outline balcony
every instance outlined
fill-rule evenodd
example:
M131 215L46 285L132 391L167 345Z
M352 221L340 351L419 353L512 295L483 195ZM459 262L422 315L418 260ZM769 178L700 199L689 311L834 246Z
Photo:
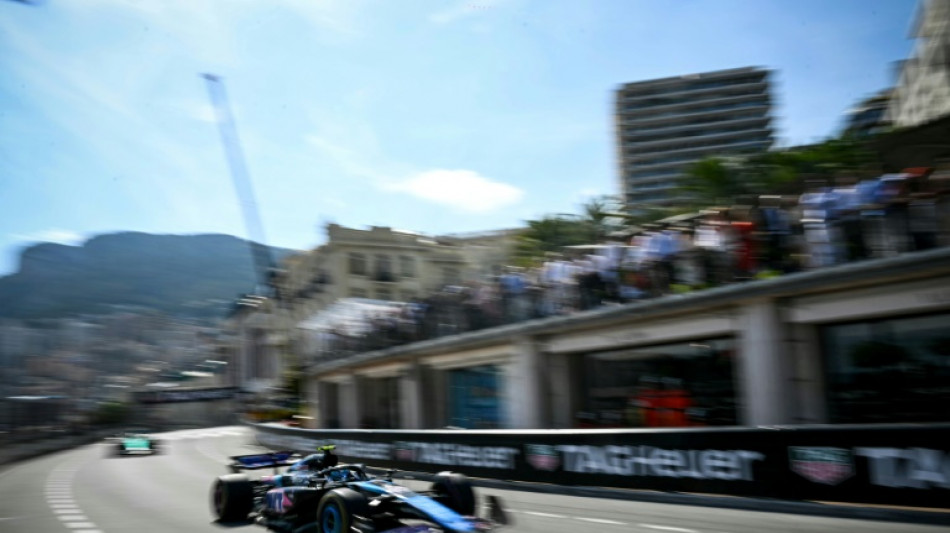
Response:
M748 129L694 136L687 136L644 142L633 142L625 143L624 148L628 150L649 151L656 155L700 148L705 148L709 143L720 144L718 141L739 137L763 139L771 137L771 130L767 128L759 128L757 129Z
M619 104L616 109L623 113L660 111L687 106L707 105L729 100L762 96L768 96L766 83L752 86L739 88L729 91L712 91L704 95L690 95L682 97L653 97L652 101L634 104Z
M760 95L737 97L715 102L710 101L702 102L702 106L693 105L693 108L684 109L685 105L673 106L660 112L639 115L629 112L621 112L619 123L622 127L637 126L643 127L653 124L660 124L678 121L688 121L693 118L700 117L727 116L739 110L762 109L764 114L770 107L768 95Z
M757 67L745 67L730 70L664 78L624 84L619 91L623 96L634 97L650 96L675 91L685 91L706 89L760 82L768 79L771 73L769 70Z
M715 118L698 121L684 121L678 124L663 125L659 127L647 128L626 128L621 134L625 142L639 142L638 137L659 137L664 135L675 136L696 130L713 127L719 128L728 127L739 127L743 126L750 127L755 125L766 126L771 121L771 117L757 112L753 114L749 114L735 118ZM656 138L647 140L660 140Z
M634 176L629 177L626 181L627 186L634 189L639 190L642 188L660 184L666 184L679 178L686 170L685 166L676 168L676 171L667 175L659 176L638 177Z
M629 189L629 192L634 195L650 193L654 193L668 191L677 189L678 185L675 180L668 179L665 183L655 183L647 185L637 185Z
M705 157L735 154L747 150L766 150L772 142L771 135L767 139L743 140L735 142L684 149L668 152L662 155L670 154L670 157L656 160L656 154L647 155L639 158L630 157L625 161L631 170L642 171L660 169L697 161ZM653 161L657 162L648 162L638 163L638 161Z
M714 87L696 89L686 88L663 91L647 95L625 95L620 100L621 105L626 109L646 109L661 105L665 101L679 100L683 102L690 102L702 99L706 99L720 94L727 95L746 94L768 91L768 84L764 79L760 81L742 81L737 83Z

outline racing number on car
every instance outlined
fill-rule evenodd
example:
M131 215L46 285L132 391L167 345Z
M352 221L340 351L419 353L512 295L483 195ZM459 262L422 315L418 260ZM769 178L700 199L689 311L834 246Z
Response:
M267 507L279 513L283 513L283 495L281 491L271 491L267 493Z

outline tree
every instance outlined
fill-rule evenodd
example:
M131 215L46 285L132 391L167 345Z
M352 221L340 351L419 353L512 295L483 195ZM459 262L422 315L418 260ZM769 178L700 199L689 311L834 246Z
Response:
M519 237L515 250L514 263L520 266L528 266L542 259L546 252L559 251L566 246L589 243L591 237L589 225L579 218L562 215L549 215L537 220L527 220L527 227Z
M582 215L566 214L546 215L540 219L526 221L527 226L519 236L511 262L519 266L531 266L543 260L547 252L561 252L565 246L599 243L605 238L613 226L610 221L619 214L619 208L615 207L616 200L610 196L594 197L581 206Z
M733 157L710 157L697 162L690 167L681 182L681 189L688 194L700 205L730 202L739 195L788 194L800 194L807 187L802 178L818 179L832 186L840 175L849 175L856 179L876 174L881 167L879 158L867 148L867 141L848 136L829 139L817 144Z
M742 161L735 159L729 159L718 157L710 157L698 161L690 166L680 184L682 191L688 194L693 200L701 205L707 205L731 201L735 197L746 192L741 179L742 172L741 167Z
M602 242L612 230L618 229L623 226L621 221L628 217L621 212L622 208L618 197L610 195L602 195L590 199L581 206L582 213L581 218L590 228L591 242Z

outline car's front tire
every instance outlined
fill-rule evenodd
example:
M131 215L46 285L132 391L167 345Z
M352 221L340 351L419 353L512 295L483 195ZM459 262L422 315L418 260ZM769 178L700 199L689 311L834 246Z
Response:
M320 533L349 533L353 524L355 516L366 517L369 509L368 501L365 496L353 490L346 488L338 488L327 493L321 500L317 512L317 521Z
M441 502L454 511L462 515L471 516L475 514L476 506L476 498L470 480L463 474L451 472L439 472L432 484L431 490L437 494Z
M245 474L232 474L218 477L213 486L211 497L212 510L219 522L228 522L246 520L253 507L253 484Z

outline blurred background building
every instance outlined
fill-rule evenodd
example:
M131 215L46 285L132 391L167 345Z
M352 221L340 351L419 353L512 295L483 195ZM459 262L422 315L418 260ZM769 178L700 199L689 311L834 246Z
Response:
M768 150L772 146L770 71L762 68L748 67L623 84L617 91L615 117L623 200L628 210L641 209L645 206L675 205L682 199L677 189L677 181L690 165L706 157L745 154Z
M882 132L890 125L886 118L886 114L892 98L893 90L888 88L862 100L845 114L844 121L843 135L861 138L867 138Z
M500 271L510 254L516 232L507 230L435 237L384 227L359 229L328 223L326 243L310 251L288 257L283 264L283 274L278 282L278 298L251 300L227 321L226 328L235 344L224 358L234 361L233 370L236 380L245 390L262 398L286 393L287 374L302 365L312 342L312 331L300 326L306 323L315 324L327 310L344 300L356 303L346 308L354 312L366 312L366 321L392 302L408 302L425 298L447 286L453 286Z
M919 125L950 114L950 0L928 0L921 3L911 31L911 37L918 40L912 56L899 64L897 85L887 111L887 119L896 127L900 128Z

